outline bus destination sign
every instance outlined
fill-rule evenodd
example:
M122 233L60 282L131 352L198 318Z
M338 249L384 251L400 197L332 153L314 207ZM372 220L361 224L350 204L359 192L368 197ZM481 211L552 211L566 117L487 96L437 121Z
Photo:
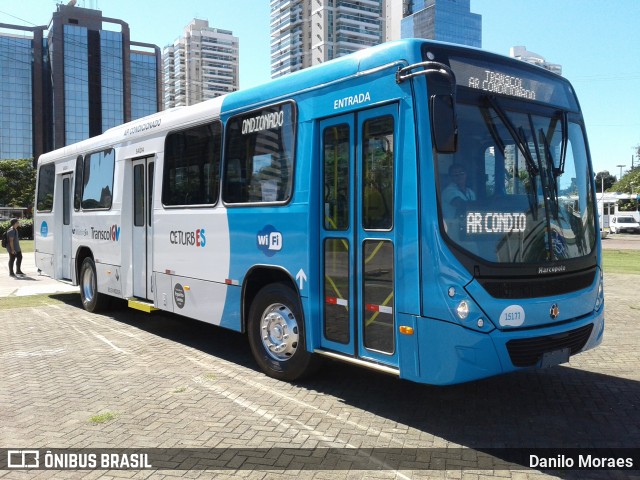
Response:
M537 98L534 90L528 89L523 86L525 80L519 77L514 76L490 70L484 70L484 78L469 76L468 81L469 88L480 89L489 92L524 98L534 100Z
M572 90L569 84L560 77L556 78L544 71L536 72L527 65L520 68L515 65L484 62L478 59L468 58L450 57L449 61L458 85L491 94L498 94L528 100L538 101L572 110L577 110L577 104Z

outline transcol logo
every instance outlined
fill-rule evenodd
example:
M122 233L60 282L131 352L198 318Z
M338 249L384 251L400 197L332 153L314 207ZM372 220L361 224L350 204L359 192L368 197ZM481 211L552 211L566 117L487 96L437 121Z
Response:
M93 227L91 227L91 237L96 240L108 240L116 242L119 241L120 227L116 225L112 225L109 229L104 230L100 230Z
M256 240L258 249L262 251L265 255L270 257L274 255L283 248L283 235L271 225L267 225L262 230L258 232Z

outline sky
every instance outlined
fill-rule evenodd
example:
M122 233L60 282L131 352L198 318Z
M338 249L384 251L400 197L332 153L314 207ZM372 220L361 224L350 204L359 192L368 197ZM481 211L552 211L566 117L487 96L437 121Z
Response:
M471 12L482 15L482 49L508 56L510 47L520 45L543 56L550 62L562 65L564 75L573 85L583 110L595 173L606 170L617 177L629 169L636 146L640 145L640 8L640 0L471 0ZM191 0L150 2L125 0L77 0L77 5L102 10L104 16L121 19L129 24L132 40L156 44L161 47L170 44L181 35L186 25L194 18L209 20L210 26L230 30L240 39L240 87L244 89L270 80L269 15L269 0ZM17 1L1 0L0 5L0 23L28 25L47 25L59 0L31 0Z

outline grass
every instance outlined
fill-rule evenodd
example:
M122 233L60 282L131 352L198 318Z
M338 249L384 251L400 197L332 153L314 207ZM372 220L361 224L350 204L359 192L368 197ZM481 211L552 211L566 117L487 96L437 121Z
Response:
M603 258L603 268L605 273L640 274L640 250L603 250L602 254Z
M117 416L117 414L113 412L105 412L100 414L94 415L89 418L89 422L96 424L102 424L115 419Z
M19 241L21 250L23 254L26 253L33 253L34 251L34 240L28 240L20 239Z
M21 249L23 253L33 253L34 251L34 240L20 240Z

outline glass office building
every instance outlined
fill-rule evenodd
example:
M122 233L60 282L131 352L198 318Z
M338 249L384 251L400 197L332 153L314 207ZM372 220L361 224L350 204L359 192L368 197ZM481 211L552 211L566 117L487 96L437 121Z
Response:
M89 138L89 117L88 62L88 37L86 28L73 25L64 25L64 55L63 59L64 73L64 119L65 145L71 144Z
M123 52L123 40L121 32L107 31L102 31L100 37L101 91L101 104L102 126L103 131L123 123L124 121L124 92L122 87L124 83Z
M16 25L0 24L0 134L0 160L14 158L36 158L41 154L100 134L110 128L162 110L161 74L161 54L158 46L131 41L128 23L119 20L103 17L101 11L66 5L58 5L48 26L30 27Z
M158 105L158 101L156 88L159 84L158 68L158 60L155 53L139 51L131 51L131 120L133 120L155 113L159 110Z
M470 0L415 0L405 4L404 17L401 21L401 38L424 38L481 48L482 19L481 15L470 12Z
M0 158L9 158L14 159L31 158L33 146L32 111L32 79L33 39L10 36L0 36Z

